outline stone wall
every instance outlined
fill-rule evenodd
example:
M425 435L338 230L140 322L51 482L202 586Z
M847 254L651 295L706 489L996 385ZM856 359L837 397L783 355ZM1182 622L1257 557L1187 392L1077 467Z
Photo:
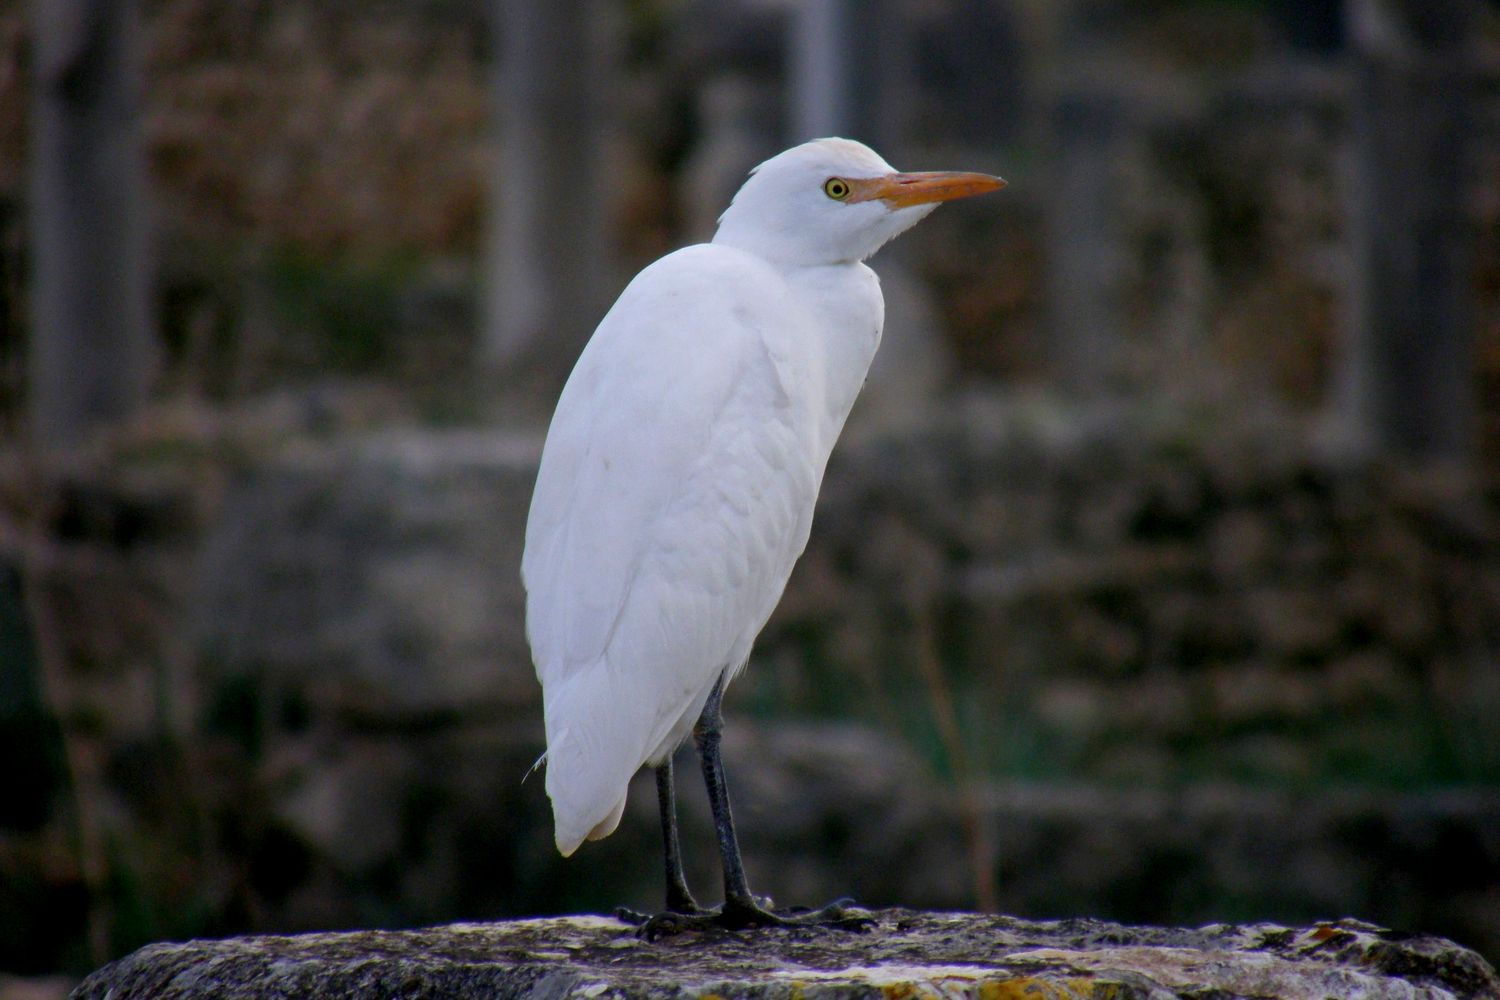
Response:
M1500 676L1493 671L1500 576L1496 512L1488 490L1453 473L1388 466L1340 466L1288 445L1300 433L1292 424L1233 431L1227 422L1156 417L1143 409L1101 409L1094 417L1038 400L1007 403L977 396L924 431L846 453L830 469L813 542L759 651L779 701L795 700L810 682L898 704L931 688L911 666L935 658L942 667L974 765L987 772L1166 785L1211 775L1300 786L1334 780L1392 786L1495 780L1500 742L1488 720L1500 696ZM785 681L774 668L786 651Z
M1192 923L1222 918L1304 920L1347 913L1446 935L1500 954L1500 754L1493 725L1500 532L1493 494L1483 483L1369 467L1345 468L1280 449L1288 428L1238 433L1137 412L1081 413L1041 400L979 396L957 403L918 432L851 443L830 468L811 545L731 702L727 751L752 879L785 903L851 894L873 905L998 906L1008 912ZM639 787L620 833L565 862L555 856L541 779L523 780L541 751L537 694L520 628L519 545L538 439L532 432L382 430L321 434L283 428L275 434L136 441L63 475L6 466L8 610L48 688L48 706L0 726L52 762L28 816L7 815L0 831L0 965L28 972L76 968L161 937L419 923L655 903L658 894L654 797ZM705 805L686 756L681 763L690 875L706 896L717 882Z

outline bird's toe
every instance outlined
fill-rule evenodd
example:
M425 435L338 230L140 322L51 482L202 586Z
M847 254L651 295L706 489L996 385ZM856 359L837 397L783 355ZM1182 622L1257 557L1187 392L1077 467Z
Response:
M613 916L620 921L636 926L640 926L650 920L652 915L620 905L613 910Z

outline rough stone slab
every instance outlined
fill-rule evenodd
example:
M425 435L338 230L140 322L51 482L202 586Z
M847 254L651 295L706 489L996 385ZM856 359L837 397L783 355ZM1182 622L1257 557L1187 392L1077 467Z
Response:
M1491 1000L1500 996L1500 978L1480 956L1443 938L1394 932L1350 919L1301 927L1212 925L1196 929L1133 927L1083 919L1036 923L1003 916L893 910L876 911L876 926L867 932L784 928L741 933L687 934L651 943L636 938L632 928L611 918L585 916L450 925L415 931L365 931L154 944L95 972L72 993L74 1000L332 998L452 998L755 997L802 1000L825 997L856 998L980 997L984 1000L1267 1000Z

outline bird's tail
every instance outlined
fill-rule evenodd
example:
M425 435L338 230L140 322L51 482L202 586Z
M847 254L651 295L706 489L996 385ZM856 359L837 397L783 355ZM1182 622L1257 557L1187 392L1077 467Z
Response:
M570 856L585 839L600 839L615 831L623 813L629 781L645 759L644 734L651 732L651 720L635 720L630 698L620 698L606 669L596 669L544 690L544 709L548 746L546 754L546 789L553 806L556 845L562 856Z

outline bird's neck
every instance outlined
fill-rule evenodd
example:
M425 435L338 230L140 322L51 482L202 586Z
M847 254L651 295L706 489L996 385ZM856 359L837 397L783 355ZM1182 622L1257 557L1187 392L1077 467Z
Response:
M823 393L822 420L826 449L830 451L861 389L880 342L883 325L884 305L878 278L871 269L860 262L781 269L809 316L815 342L805 346L817 355Z

